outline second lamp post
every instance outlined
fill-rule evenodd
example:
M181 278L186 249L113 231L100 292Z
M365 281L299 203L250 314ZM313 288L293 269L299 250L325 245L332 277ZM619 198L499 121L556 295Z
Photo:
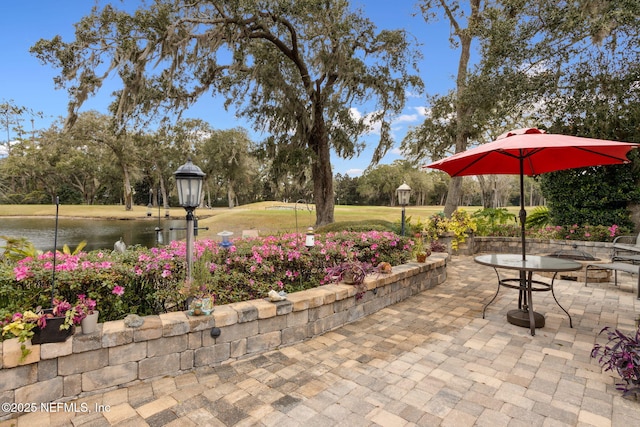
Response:
M402 206L401 227L401 235L404 236L405 234L405 208L409 203L411 189L405 182L397 188L396 191L398 199L398 203Z

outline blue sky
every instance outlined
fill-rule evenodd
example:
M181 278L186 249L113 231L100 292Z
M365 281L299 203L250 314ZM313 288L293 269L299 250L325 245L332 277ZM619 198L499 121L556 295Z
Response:
M60 34L65 41L73 40L74 28L73 24L89 13L95 1L89 0L27 0L19 2L3 0L0 4L0 15L4 18L0 30L0 51L3 57L0 66L0 102L10 101L33 110L43 112L46 117L34 119L35 130L48 127L55 118L66 115L67 99L65 90L56 90L52 80L58 70L40 64L36 58L29 53L29 48L42 38L48 39ZM449 48L449 25L445 22L427 25L420 15L411 16L417 11L414 0L352 0L353 6L361 7L367 17L375 23L379 29L392 29L403 28L409 31L421 45L424 58L420 63L420 75L425 83L426 93L443 93L453 87L453 76L457 67L458 53ZM241 126L251 130L251 124L236 117L233 110L225 111L222 106L223 99L206 95L184 116L204 119L217 129L224 129ZM382 163L389 163L402 157L397 148L409 128L422 122L426 103L424 95L410 97L403 112L394 122L392 128L397 147L385 156ZM358 176L369 164L378 136L371 133L363 138L368 147L359 158L348 160L332 159L334 173ZM86 102L81 111L93 109L106 113L111 91L104 87L97 95ZM361 112L371 110L364 105L352 106ZM0 141L6 141L6 129L2 126ZM263 136L252 133L254 140L259 141ZM121 9L121 1L110 1ZM23 126L29 131L32 125L26 122ZM100 4L109 3L101 0Z

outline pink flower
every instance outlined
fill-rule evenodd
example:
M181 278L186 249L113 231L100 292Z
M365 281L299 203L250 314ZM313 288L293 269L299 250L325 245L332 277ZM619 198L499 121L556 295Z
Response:
M28 266L18 266L14 268L14 273L17 281L20 281L29 277L32 275Z
M124 293L124 287L117 285L113 287L112 294L119 296L122 296Z

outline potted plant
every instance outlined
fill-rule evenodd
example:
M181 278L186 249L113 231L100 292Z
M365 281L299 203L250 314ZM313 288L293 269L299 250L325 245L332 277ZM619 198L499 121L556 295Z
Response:
M87 298L83 298L83 304L79 303L73 306L65 300L54 298L52 308L43 310L40 306L34 310L27 310L21 313L17 312L0 320L3 338L17 338L21 345L21 362L30 354L30 350L26 348L25 342L31 340L31 344L40 344L58 342L63 342L75 332L75 325L79 325L86 314L89 306L95 308L95 301Z
M413 251L417 261L421 263L425 262L427 257L431 255L431 250L424 245L424 239L422 233L416 233L415 236Z
M213 312L214 308L215 299L215 295L201 295L203 296L190 298L188 306L189 306L188 314L194 316L209 315Z
M341 282L355 286L357 290L356 299L361 299L366 291L366 287L364 285L364 280L367 274L374 272L375 270L371 264L360 261L350 256L349 258L333 266L326 269L326 274L325 279L330 282L337 283Z
M96 308L96 301L88 297L84 294L79 294L75 307L76 315L81 319L80 322L83 334L87 334L92 333L96 330L98 321L99 312Z
M608 371L616 371L624 382L616 383L616 389L622 391L624 397L633 397L637 398L640 393L640 327L637 327L634 335L628 335L617 329L613 329L606 327L600 331L599 335L606 334L608 341L606 345L596 343L593 348L591 354L591 358L598 358L598 363Z
M37 327L33 330L34 334L30 341L34 344L40 344L66 341L75 331L75 326L80 324L83 316L78 314L75 307L65 300L57 298L53 298L52 303L52 308L43 310L39 307L36 311L39 316L37 323Z

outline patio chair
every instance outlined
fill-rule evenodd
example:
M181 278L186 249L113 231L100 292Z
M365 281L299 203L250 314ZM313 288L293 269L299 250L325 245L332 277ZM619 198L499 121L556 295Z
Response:
M617 262L614 258L614 261L610 263L594 264L590 264L586 265L585 270L585 286L587 286L588 279L589 275L588 274L589 270L610 270L614 271L614 286L618 287L617 277L618 270L632 274L638 275L637 292L637 298L640 299L640 266L632 263L622 262Z
M640 262L640 234L636 235L625 235L616 237L613 242L613 248L612 261L615 262L616 260L629 261L635 263Z

